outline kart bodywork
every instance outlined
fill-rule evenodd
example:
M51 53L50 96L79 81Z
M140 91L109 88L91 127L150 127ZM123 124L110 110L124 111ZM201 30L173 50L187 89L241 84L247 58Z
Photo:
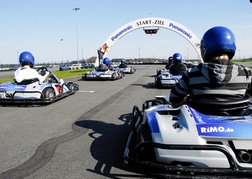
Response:
M119 68L119 67L116 69L126 74L132 74L136 72L136 69L132 67L123 68Z
M123 78L124 75L125 74L118 70L111 70L101 71L94 69L93 71L89 71L86 73L82 75L82 80L115 80Z
M163 88L165 87L170 88L174 86L182 76L180 75L171 75L173 74L169 73L169 70L165 69L161 69L163 70L157 70L157 72L155 78L155 87L158 88Z
M124 153L125 162L131 166L145 173L153 174L162 177L190 178L204 176L211 176L215 178L222 177L233 177L252 178L252 170L252 111L248 96L241 101L223 102L214 102L198 101L196 102L189 98L187 103L179 107L173 107L169 102L167 97L156 97L156 99L144 101L141 112L137 106L133 106L132 119L132 128Z
M48 104L75 93L79 88L78 84L76 84L72 82L66 82L66 84L63 80L59 80L53 73L54 72L50 72L50 74L47 80L41 84L39 84L38 79L34 79L24 80L20 83L14 82L5 82L0 84L0 104L2 105L13 104L23 104L27 105L32 104ZM41 71L40 73L44 74L44 71L48 71L48 69L44 67L38 69L38 71L42 70Z

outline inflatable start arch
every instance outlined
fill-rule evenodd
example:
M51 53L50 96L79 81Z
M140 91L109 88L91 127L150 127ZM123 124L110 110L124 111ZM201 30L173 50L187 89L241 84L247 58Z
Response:
M190 30L186 27L179 23L168 19L151 17L149 18L144 18L133 21L126 24L122 26L112 33L109 37L101 46L98 50L98 54L95 66L97 66L101 63L103 58L106 57L109 51L117 41L125 35L135 30L140 28L151 27L165 28L173 31L177 33L183 37L191 44L198 54L202 62L200 50L200 41L198 37Z

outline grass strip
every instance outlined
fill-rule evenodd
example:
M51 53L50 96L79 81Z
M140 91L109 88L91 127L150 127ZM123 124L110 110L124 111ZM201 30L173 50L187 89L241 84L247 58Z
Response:
M90 68L88 69L80 69L70 70L58 71L54 71L55 76L57 76L57 78L62 79L68 78L72 77L81 76L89 71L91 71L94 69ZM10 77L8 78L4 78L0 79L0 83L6 82L9 81L14 82L14 77Z

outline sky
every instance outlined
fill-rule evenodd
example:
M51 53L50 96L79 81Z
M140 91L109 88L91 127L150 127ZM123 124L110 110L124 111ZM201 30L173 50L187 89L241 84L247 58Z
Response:
M247 0L126 0L128 1L109 0L105 1L99 0L1 0L0 13L0 64L17 64L19 54L24 51L29 51L35 56L35 63L42 63L67 62L79 59L86 59L97 55L97 50L107 39L112 33L120 27L132 21L143 18L154 17L163 18L178 22L192 31L200 39L207 30L215 26L225 26L232 30L236 38L236 51L235 58L239 59L252 57L252 4ZM143 30L139 29L125 35L111 48L107 56L111 59L116 58L161 58L166 59L176 53L180 53L185 59L199 59L198 55L190 43L181 36L174 32L168 29L161 28L156 35L146 35ZM75 8L81 8L77 11L73 10Z

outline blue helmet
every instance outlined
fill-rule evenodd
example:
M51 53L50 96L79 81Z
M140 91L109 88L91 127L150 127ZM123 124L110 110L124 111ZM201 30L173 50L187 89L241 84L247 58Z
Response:
M106 64L108 67L110 64L110 59L106 57L106 58L103 59L103 64Z
M172 58L173 63L176 62L182 62L182 55L179 53L175 53Z
M233 57L235 53L236 48L235 41L235 37L231 30L225 27L219 26L209 29L204 35L203 35L200 46L201 51L201 55L204 61L204 62L208 62L214 57L219 55L226 54L229 56L229 60L231 60Z
M30 52L26 51L25 51L21 53L19 57L19 62L21 65L25 64L29 64L31 68L32 66L33 68L34 62L35 61L33 56Z
M126 60L125 59L121 59L121 63L126 63Z

